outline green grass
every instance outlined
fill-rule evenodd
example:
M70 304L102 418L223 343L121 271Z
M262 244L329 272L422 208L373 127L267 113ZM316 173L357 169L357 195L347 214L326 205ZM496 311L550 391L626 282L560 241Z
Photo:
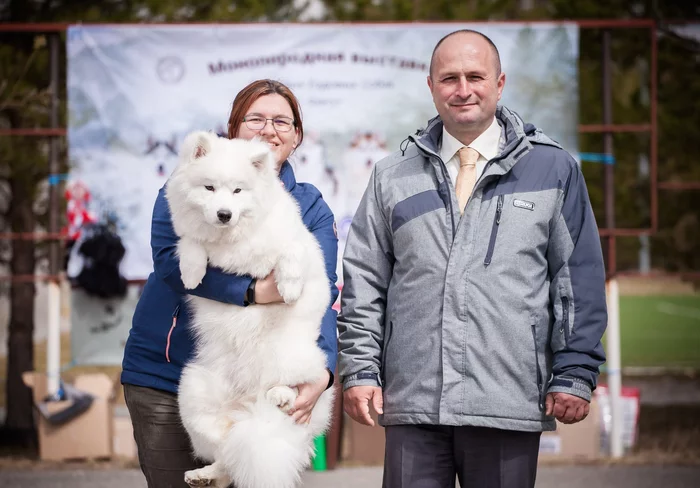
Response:
M666 367L686 367L700 369L700 296L620 296L621 348L621 356L622 366Z

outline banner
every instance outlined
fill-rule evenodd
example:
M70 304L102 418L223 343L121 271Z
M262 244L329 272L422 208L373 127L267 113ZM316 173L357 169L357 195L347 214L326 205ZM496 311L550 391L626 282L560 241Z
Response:
M397 149L406 137L425 125L436 113L426 81L431 53L439 38L460 28L474 28L489 36L499 48L506 80L502 103L541 128L575 155L577 148L577 93L578 27L574 24L519 24L515 23L455 24L323 25L286 24L274 25L116 26L71 26L68 32L69 155L71 166L70 182L84 185L91 195L87 210L98 221L114 222L127 250L121 267L127 279L145 279L152 270L149 232L153 204L158 191L174 168L178 148L187 132L197 129L225 133L231 104L237 92L252 80L271 77L288 85L300 99L305 130L304 142L291 159L298 180L311 182L319 188L335 214L341 239L340 258L347 230L374 163Z

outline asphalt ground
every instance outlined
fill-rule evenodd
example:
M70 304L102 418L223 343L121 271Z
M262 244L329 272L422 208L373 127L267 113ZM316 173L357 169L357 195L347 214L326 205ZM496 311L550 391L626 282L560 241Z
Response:
M688 488L700 486L700 466L632 466L587 465L583 466L540 466L536 488ZM146 488L146 483L140 471L132 469L122 470L74 470L0 471L0 488ZM325 472L308 472L304 475L302 488L381 488L382 468L344 468Z

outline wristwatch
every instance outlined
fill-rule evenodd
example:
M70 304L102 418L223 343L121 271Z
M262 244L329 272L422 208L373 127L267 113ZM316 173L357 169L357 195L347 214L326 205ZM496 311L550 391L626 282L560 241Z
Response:
M248 305L255 304L255 288L257 281L257 279L253 278L246 291L244 298L244 305Z

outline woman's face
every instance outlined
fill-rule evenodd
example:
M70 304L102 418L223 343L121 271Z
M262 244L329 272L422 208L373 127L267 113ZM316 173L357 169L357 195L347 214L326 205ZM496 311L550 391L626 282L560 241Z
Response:
M236 137L244 139L251 139L257 136L269 144L276 160L278 169L289 156L298 144L299 136L296 126L291 122L294 122L292 110L287 100L279 94L270 94L259 97L250 107L244 116L248 123L241 121ZM265 119L263 128L257 128L256 124L263 124L261 119ZM291 130L283 131L291 123Z

